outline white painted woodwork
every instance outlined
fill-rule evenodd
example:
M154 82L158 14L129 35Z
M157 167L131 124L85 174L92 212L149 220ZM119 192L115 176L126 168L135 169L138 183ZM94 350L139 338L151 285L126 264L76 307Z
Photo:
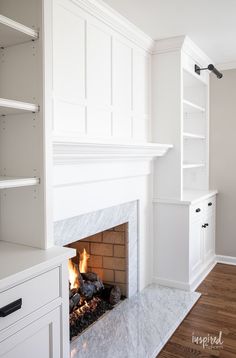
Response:
M0 345L1 348L0 357L9 358L17 358L21 357L28 358L36 357L53 358L57 358L61 356L60 333L60 309L58 308L48 314L40 318L35 322L32 323L28 326L22 329L2 342Z
M201 197L195 197L190 193L185 202L159 202L154 203L154 231L158 240L155 241L155 251L156 259L154 263L154 281L169 286L190 290L194 290L199 284L216 262L215 255L215 218L216 202L215 193L211 192ZM203 227L206 223L209 226ZM208 206L209 202L213 205Z
M150 75L151 65L149 47L139 46L132 36L122 35L123 28L120 22L108 23L103 19L110 20L109 16L114 16L110 13L104 13L102 17L93 16L93 6L84 8L83 0L78 2L54 0L53 5L54 16L53 33L53 104L54 112L53 129L54 137L67 137L77 139L86 138L90 139L133 140L147 141L150 136ZM116 26L120 27L118 31Z
M32 112L34 113L39 111L39 106L34 104L22 102L6 99L0 98L0 116L5 116L9 115L20 114L26 112Z
M76 250L56 247L46 250L42 250L25 246L0 241L0 308L22 297L22 306L21 308L5 317L0 317L0 356L12 358L17 357L57 357L68 358L69 354L69 339L68 335L69 329L68 309L69 305L68 288L68 259L75 255Z
M215 201L210 212L205 202L216 195L217 191L209 191L209 100L208 96L209 86L209 75L208 71L201 72L200 76L195 73L194 66L206 67L212 62L188 37L181 37L157 41L153 58L152 112L153 116L154 140L161 142L170 142L174 144L174 148L169 153L165 161L159 160L155 166L154 219L155 251L156 259L154 263L154 280L160 283L185 289L194 289L215 262L215 218ZM195 212L199 205L200 214ZM207 227L201 227L207 222Z
M22 305L21 309L6 317L1 317L0 324L0 331L15 323L29 314L40 308L50 302L59 297L60 293L59 282L59 268L54 269L16 286L1 293L0 298L0 307L3 307L10 303L15 301L20 298L22 298ZM50 287L50 289L46 289Z
M0 189L5 189L21 187L28 186L33 186L39 184L39 178L16 178L10 177L0 176Z
M23 43L29 41L34 40L38 38L38 34L37 31L17 22L0 14L0 30L1 36L0 43L0 47L7 47L12 46Z

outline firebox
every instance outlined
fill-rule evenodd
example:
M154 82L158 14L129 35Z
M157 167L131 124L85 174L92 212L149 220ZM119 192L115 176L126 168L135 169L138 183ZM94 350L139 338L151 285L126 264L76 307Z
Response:
M120 301L125 299L127 295L128 275L128 222L113 228L69 244L67 247L71 247L76 249L77 254L73 259L69 261L69 279L70 325L70 335L71 339L79 335L88 327L103 315L116 306Z

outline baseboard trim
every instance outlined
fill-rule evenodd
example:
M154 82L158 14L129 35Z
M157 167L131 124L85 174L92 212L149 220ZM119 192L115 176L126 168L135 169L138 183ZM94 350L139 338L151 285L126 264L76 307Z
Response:
M220 255L216 255L216 259L217 263L219 263L231 265L236 265L236 257L228 256Z
M185 282L170 280L162 278L157 277L153 277L153 281L154 283L169 287L176 288L181 290L190 291L190 285L186 282L185 284Z
M210 261L198 275L191 281L190 286L190 291L195 291L197 288L211 271L215 266L217 263L217 261L215 257L211 260Z

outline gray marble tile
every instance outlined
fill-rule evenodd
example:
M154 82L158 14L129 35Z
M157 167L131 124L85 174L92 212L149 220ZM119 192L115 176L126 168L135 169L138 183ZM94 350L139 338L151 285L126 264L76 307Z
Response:
M126 300L98 321L85 332L71 343L71 358L155 358L181 322L199 298L201 294L188 292L153 284L145 289L141 292Z

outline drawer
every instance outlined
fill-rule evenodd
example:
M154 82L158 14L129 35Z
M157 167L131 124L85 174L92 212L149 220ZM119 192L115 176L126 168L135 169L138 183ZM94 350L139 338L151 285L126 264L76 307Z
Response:
M22 298L22 303L21 308L10 314L5 317L0 317L0 331L5 328L13 324L31 313L47 304L60 296L59 277L59 267L52 270L28 280L1 293L0 294L0 308L4 307Z

